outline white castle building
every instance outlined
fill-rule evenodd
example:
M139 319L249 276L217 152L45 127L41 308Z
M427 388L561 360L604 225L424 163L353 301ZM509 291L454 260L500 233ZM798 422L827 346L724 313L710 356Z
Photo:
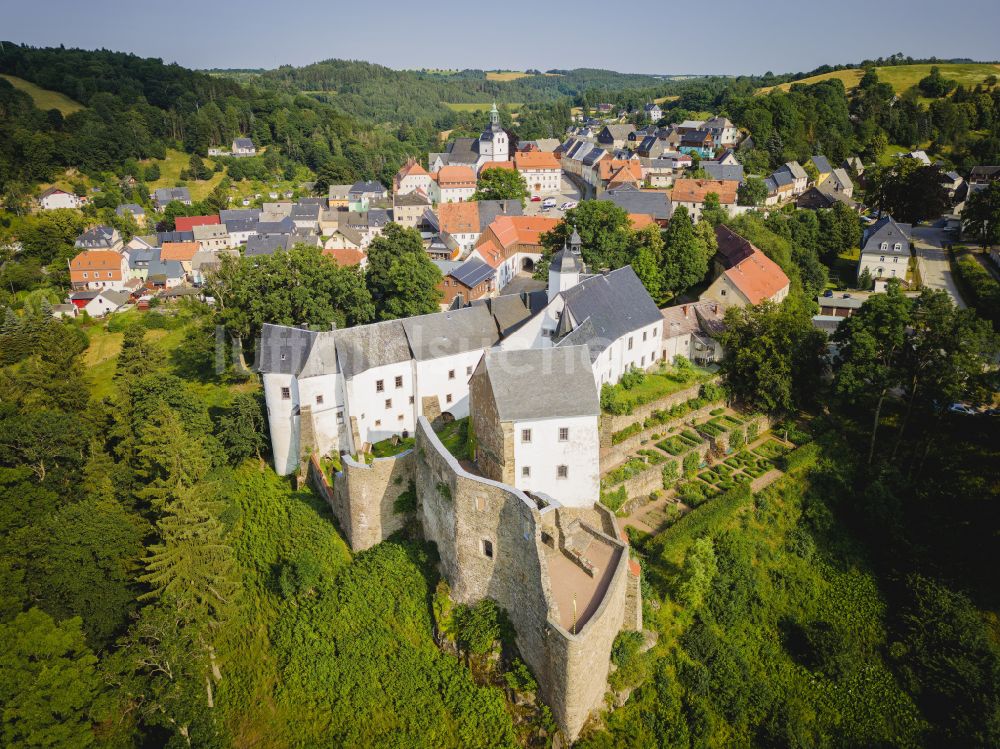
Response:
M587 275L580 256L580 240L575 231L570 243L554 255L550 265L548 291L521 296L509 295L481 301L462 309L335 330L317 332L295 327L264 325L258 355L258 369L262 373L276 471L288 475L297 468L305 444L321 453L358 453L368 445L395 435L413 435L419 416L433 420L444 414L461 419L469 414L469 381L486 353L571 347L587 361L594 388L580 398L589 398L603 382L616 383L630 367L648 368L657 363L661 350L663 317L630 266L603 274ZM565 504L592 504L598 497L558 496L558 489L551 494ZM573 441L578 448L581 430L574 424ZM590 419L592 436L596 447L596 419Z

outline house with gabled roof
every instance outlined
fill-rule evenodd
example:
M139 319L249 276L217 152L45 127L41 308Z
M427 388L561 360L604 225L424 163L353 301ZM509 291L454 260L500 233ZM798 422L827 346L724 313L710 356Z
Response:
M631 124L608 124L599 132L596 139L598 144L606 149L619 149L624 148L627 144L629 134L635 131L635 126Z
M73 193L65 191L54 186L46 189L40 194L38 200L41 210L70 209L76 209L81 207L83 200Z
M755 305L765 301L779 303L787 297L790 284L789 279L780 266L759 249L723 225L715 229L719 248L714 260L715 270L719 273L700 297L700 301L715 302L724 306L740 306Z
M670 198L672 205L671 214L680 206L686 207L693 221L700 220L704 201L711 192L717 195L721 207L731 214L735 208L737 203L738 183L731 181L696 179L676 179L670 194Z
M241 158L242 157L251 157L256 155L257 150L251 138L245 137L238 137L233 140L231 153L233 157Z
M402 166L393 178L393 195L404 195L419 190L426 194L430 193L432 179L429 174L416 160L411 158Z
M474 255L445 272L442 279L437 288L441 293L441 305L444 310L453 306L458 296L463 304L490 296L495 291L494 282L496 275L496 270L479 257Z
M69 263L71 287L78 290L118 290L123 289L128 279L128 260L124 254L110 249L95 249L81 251Z
M187 187L174 187L172 188L160 188L154 191L153 198L154 204L157 210L162 212L170 202L177 201L189 207L192 203L190 192Z
M645 104L644 111L647 119L651 122L655 122L659 120L663 117L663 112L661 107L655 102Z
M497 291L501 290L520 272L533 272L545 251L541 243L541 235L552 230L560 223L560 219L541 216L524 216L500 215L483 231L473 252L473 256L477 256L497 271L496 286Z
M623 185L605 191L596 199L614 203L630 214L649 216L654 221L664 227L672 214L674 207L667 191L659 190L641 190L632 185Z
M912 225L897 222L890 216L886 215L864 230L861 243L862 247L857 271L859 279L867 269L869 277L878 282L894 278L905 279L911 252L910 246L912 233Z

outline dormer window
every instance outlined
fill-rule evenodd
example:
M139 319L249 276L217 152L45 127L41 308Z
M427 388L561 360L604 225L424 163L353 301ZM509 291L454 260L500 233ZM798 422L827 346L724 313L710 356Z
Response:
M901 243L896 243L894 246L894 251L901 251L902 247Z
M880 248L883 252L884 251L888 250L888 246L889 246L887 242L882 242Z

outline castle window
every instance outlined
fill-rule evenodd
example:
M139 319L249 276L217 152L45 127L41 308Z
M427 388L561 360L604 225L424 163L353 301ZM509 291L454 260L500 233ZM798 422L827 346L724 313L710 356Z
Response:
M376 381L376 392L384 392L384 381L380 379Z
M557 478L564 479L568 478L568 466L564 465L558 465L557 468Z
M523 478L529 478L531 474L531 470L529 466L523 466L521 470L521 474Z
M894 246L894 251L901 251L902 247L900 243L896 243Z
M321 405L322 405L324 401L324 397L321 393L315 396L315 398L316 404Z
M467 366L466 369L466 374L467 376L471 376L472 372L472 366Z
M522 443L530 443L532 440L532 429L521 429L521 435Z
M645 342L647 339L647 331L644 331L643 334L643 341Z
M446 394L446 402L448 403L452 403L452 394Z
M632 350L633 348L633 337L629 337L628 342L628 350Z
M722 289L721 292L721 296L726 296L727 292L727 290L726 289Z
M395 379L395 386L398 390L398 388L402 388L403 384L403 377L401 376L396 376Z
M482 548L483 554L487 557L492 559L494 555L493 549L493 545L492 541L483 538L482 543Z
M342 424L344 423L344 419L343 414L342 412L337 412L336 416L336 420L338 424Z
M645 358L644 354L641 358L641 366L644 366L645 364Z
M392 399L386 399L385 402L385 408L389 410L392 406Z
M559 427L559 442L567 442L569 438L569 428L565 427Z
M455 370L449 370L448 375L448 379L450 380L455 379Z
M409 404L414 404L415 400L414 396L410 395L412 396L409 396Z
M375 420L375 425L376 427L380 427L381 425L381 420L377 420L379 419Z
M404 420L404 416L403 414L399 414L397 417L398 422L399 421L403 421Z
M290 387L281 387L281 396L282 400L290 400Z

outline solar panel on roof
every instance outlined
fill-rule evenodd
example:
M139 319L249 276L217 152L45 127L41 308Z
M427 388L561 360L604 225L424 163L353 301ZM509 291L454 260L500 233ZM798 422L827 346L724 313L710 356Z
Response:
M472 258L464 263L458 268L451 272L452 277L453 277L468 288L473 288L483 281L491 277L495 273L494 269L484 262L475 258Z

